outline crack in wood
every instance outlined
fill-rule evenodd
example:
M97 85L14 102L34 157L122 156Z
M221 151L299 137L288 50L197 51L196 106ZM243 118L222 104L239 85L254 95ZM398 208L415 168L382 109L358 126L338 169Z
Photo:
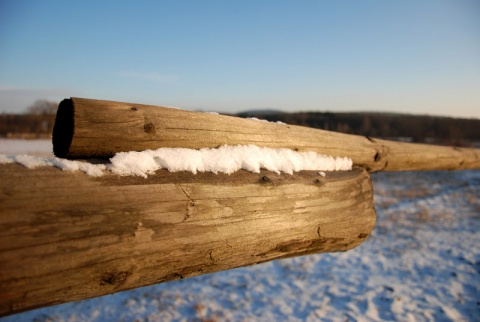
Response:
M365 136L366 139L373 143L376 143L376 141L372 138L368 136Z
M323 249L328 248L332 251L338 251L350 246L354 242L339 237L321 237L311 240L293 240L279 244L273 248L265 252L252 255L256 257L267 258L284 258L289 257L294 254L297 256L300 254L304 255L308 254L321 252Z
M210 250L208 254L209 254L209 258L211 262L211 265L216 265L218 261L218 259L214 258L213 254L213 250Z
M188 220L195 211L195 200L191 198L191 197L181 185L180 188L184 194L189 200L187 203L185 213L185 215L182 222L184 222Z

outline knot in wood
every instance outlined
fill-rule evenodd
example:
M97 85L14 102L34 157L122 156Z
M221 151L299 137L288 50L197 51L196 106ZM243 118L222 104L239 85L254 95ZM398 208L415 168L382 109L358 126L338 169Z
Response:
M267 176L265 175L260 178L259 183L263 185L274 185L273 181Z
M120 284L125 281L128 275L128 272L122 271L123 272L113 273L106 273L102 276L100 284L101 285L109 284L110 285L116 285Z
M156 130L155 125L152 123L148 123L144 125L144 131L147 133L151 134L155 134Z

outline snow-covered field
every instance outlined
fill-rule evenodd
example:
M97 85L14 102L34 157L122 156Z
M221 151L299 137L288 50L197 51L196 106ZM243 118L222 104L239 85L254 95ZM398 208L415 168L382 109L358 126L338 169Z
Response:
M53 157L53 149L51 140L36 140L14 139L0 139L0 154L13 155L24 154L47 157Z
M480 321L480 170L451 172L383 173L372 175L377 213L377 225L368 240L356 249L343 253L313 255L283 260L151 286L84 301L31 311L4 318L3 321ZM0 153L12 154L2 149L2 140L0 140ZM18 144L17 154L23 152Z

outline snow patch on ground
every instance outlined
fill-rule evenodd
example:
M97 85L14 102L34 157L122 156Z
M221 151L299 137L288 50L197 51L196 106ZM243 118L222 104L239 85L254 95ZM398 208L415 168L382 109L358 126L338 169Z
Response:
M14 139L0 139L0 153L9 155L24 154L40 156L49 157L53 157L53 148L51 140L36 140Z

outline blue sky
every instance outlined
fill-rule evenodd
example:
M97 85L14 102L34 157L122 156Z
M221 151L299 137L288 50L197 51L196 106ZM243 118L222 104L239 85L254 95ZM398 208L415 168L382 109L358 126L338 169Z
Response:
M380 111L470 117L480 118L480 0L371 1L101 1L0 0L0 112L21 112L36 99L60 100L72 96L225 112L272 108L287 111Z

